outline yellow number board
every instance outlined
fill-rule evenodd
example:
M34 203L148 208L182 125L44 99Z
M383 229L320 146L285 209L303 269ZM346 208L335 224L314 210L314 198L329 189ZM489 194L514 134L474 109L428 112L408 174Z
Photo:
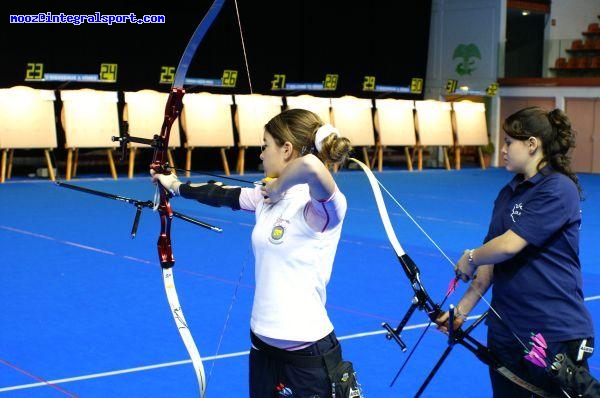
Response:
M99 80L103 82L116 82L117 80L117 76L118 66L117 64L109 63L102 63L100 66Z
M376 83L376 77L374 76L365 76L363 82L363 91L374 91L376 87L375 81Z
M27 63L26 67L26 71L25 80L43 80L44 75L43 72L44 67L43 63L35 63L31 62L33 63Z
M159 83L162 84L172 84L174 80L175 72L175 67L173 66L161 66L160 72Z

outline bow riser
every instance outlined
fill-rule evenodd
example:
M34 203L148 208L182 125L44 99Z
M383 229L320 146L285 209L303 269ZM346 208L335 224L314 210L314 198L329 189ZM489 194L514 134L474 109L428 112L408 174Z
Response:
M183 107L182 99L185 93L185 90L181 88L173 88L165 106L165 115L161 129L160 134L154 137L155 148L151 167L157 171L166 174L170 173L170 170L165 170L164 166L166 162L166 153L168 149L168 144L170 136L170 132L173 124L179 116Z
M151 168L159 173L169 174L170 170L167 167L166 157L171 128L176 121L180 114L183 106L182 99L186 91L181 88L173 87L170 95L165 106L165 115L160 134L154 137L155 145ZM157 247L159 259L162 268L171 268L175 263L172 248L170 235L173 212L169 200L171 196L169 192L159 184L158 188L160 197L158 208L161 226L160 234L157 243Z
M420 280L420 271L417 265L408 254L402 254L404 255L397 257L408 279L410 280L411 286L415 294L413 301L413 305L417 305L418 308L426 313L431 321L435 321L442 312L440 306L434 302L426 291Z
M400 337L404 328L414 313L416 309L418 309L425 312L431 322L434 322L442 312L441 306L433 301L426 291L420 280L420 272L418 267L409 255L405 253L397 257L402 268L410 282L411 288L413 289L414 295L411 301L411 305L395 329L386 322L382 323L382 327L387 330L386 339L394 339L399 345L402 351L406 351L406 344Z

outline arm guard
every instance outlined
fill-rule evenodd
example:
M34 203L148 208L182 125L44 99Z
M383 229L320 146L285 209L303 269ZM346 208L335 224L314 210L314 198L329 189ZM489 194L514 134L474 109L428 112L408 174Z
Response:
M183 184L179 187L179 194L183 197L189 199L194 199L203 204L215 207L227 206L234 210L240 210L240 206L239 199L241 191L241 187L230 187L226 188L218 184L213 181L209 181L208 183L200 185L194 186L189 183Z

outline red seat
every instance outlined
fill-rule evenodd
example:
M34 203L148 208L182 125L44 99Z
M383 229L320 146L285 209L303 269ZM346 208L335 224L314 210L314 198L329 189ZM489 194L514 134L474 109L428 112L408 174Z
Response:
M575 57L570 57L567 61L566 69L567 68L577 68L577 58Z
M555 68L559 69L566 68L567 66L567 62L565 58L563 57L559 57L561 58L557 58L555 62Z
M594 49L595 45L595 40L591 38L587 38L584 43L584 48L587 49Z
M583 56L581 57L576 57L577 62L576 64L578 69L585 69L589 67L590 62L590 58L588 57Z

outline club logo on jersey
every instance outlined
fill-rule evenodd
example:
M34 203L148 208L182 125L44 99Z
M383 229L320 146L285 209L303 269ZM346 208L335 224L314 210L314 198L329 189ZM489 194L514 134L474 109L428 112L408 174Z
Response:
M513 206L510 216L513 222L516 222L515 217L516 216L520 216L522 213L523 209L523 205L522 203L518 203Z
M282 239L284 235L285 231L284 227L280 225L275 225L271 231L270 240L273 243L278 244L282 243Z
M289 220L281 219L283 218L278 218L273 226L269 239L270 242L274 244L279 244L283 243L283 239L285 234L285 224L289 224Z

